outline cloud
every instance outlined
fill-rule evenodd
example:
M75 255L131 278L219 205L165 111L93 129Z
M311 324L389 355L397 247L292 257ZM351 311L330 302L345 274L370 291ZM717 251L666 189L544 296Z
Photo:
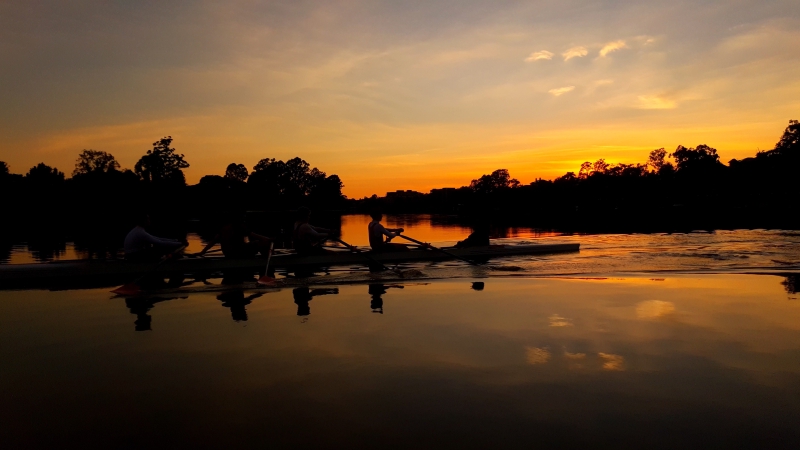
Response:
M539 60L551 60L554 55L553 53L546 50L542 50L540 51L531 53L525 60L527 62L531 62Z
M677 108L677 103L673 100L659 96L643 95L638 97L639 102L638 109L673 109Z
M565 62L573 58L586 56L588 54L588 50L582 46L577 46L571 48L562 54Z
M604 353L599 353L598 355L602 361L602 369L612 371L624 371L624 357L620 355Z
M546 363L550 360L551 354L546 348L526 347L526 358L528 363L532 365L542 364Z
M601 57L605 57L610 53L621 49L628 48L624 40L617 40L607 44L601 49L599 53Z
M573 325L570 320L563 317L557 314L555 314L549 317L550 325L552 327L567 327Z
M567 87L563 87L551 89L548 92L553 95L557 97L563 95L561 94L567 93L575 89L575 86L565 86Z

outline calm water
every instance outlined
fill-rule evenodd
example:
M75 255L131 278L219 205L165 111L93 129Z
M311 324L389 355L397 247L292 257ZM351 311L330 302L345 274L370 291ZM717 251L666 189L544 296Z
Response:
M799 448L800 437L800 233L760 230L689 234L564 236L508 229L504 243L581 241L581 253L498 260L495 264L522 267L519 272L496 272L452 262L414 265L427 279L382 282L363 273L348 275L345 269L318 277L315 287L292 289L227 288L197 284L159 295L129 299L112 296L107 289L57 291L0 291L0 448L288 448ZM401 222L410 235L443 245L461 238L469 231L417 218ZM343 223L343 238L359 245L365 217L351 216ZM35 258L27 249L16 249L14 259Z
M783 277L763 275L676 275L664 278L624 277L603 280L538 278L484 279L484 290L475 290L468 279L380 286L349 285L317 291L199 293L134 301L111 297L105 290L47 292L2 291L0 322L0 441L4 448L87 446L110 448L220 447L389 448L685 447L754 448L798 448L800 434L800 304Z

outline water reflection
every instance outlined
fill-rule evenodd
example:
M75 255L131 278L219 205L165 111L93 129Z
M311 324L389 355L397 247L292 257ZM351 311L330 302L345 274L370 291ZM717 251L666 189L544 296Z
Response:
M176 296L174 297L156 297L126 298L125 303L131 314L135 315L134 328L135 331L152 331L152 316L148 314L150 310L154 308L157 303L178 299L185 299L189 296Z
M310 289L306 287L293 288L292 293L294 302L297 306L297 316L305 317L311 314L311 311L309 303L313 298L313 297L327 295L334 295L339 293L339 288L324 288Z
M781 283L789 294L797 294L800 289L800 275L793 274L795 275L787 275L784 281Z
M383 314L383 300L382 296L387 293L387 290L393 288L398 289L402 289L405 287L402 285L369 284L368 288L368 292L371 298L370 304L371 312L376 313Z
M263 293L253 293L245 297L245 291L241 289L233 289L219 294L215 297L222 302L222 306L230 309L232 319L236 322L244 321L248 320L247 312L245 307L251 303L255 299L263 296Z
M426 283L346 285L337 288L302 288L269 292L274 301L255 301L251 291L232 288L227 293L191 291L188 302L165 301L178 296L126 300L125 309L104 290L60 291L2 291L0 306L0 410L3 448L56 448L65 441L83 448L116 448L130 441L130 447L263 447L265 436L278 448L437 448L442 447L493 448L502 435L502 448L640 448L643 442L656 442L658 448L692 448L710 443L722 448L799 448L800 405L800 302L786 300L787 276L671 274L656 281L647 276L609 277L602 279L489 279L490 289L474 290L464 279ZM336 294L314 304L315 321L300 325L296 314L307 317L313 297ZM230 326L231 317L242 319L246 307L247 327ZM370 310L381 309L389 298L391 313L379 316ZM130 333L131 313L136 318L135 329L154 333ZM219 306L232 304L230 313Z

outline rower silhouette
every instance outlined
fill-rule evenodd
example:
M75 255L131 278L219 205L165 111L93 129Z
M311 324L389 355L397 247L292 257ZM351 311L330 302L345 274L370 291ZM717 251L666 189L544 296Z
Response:
M299 287L292 290L293 294L294 302L297 306L297 315L302 317L310 315L310 307L309 302L316 296L338 294L339 292L338 288L320 288L311 290L307 287Z
M152 317L147 313L154 307L156 303L177 299L184 299L189 298L186 296L164 298L153 297L149 298L125 298L126 307L129 309L130 313L136 315L136 320L134 321L135 331L152 331L151 322L152 324Z
M235 322L246 321L248 320L247 312L245 307L251 303L255 299L263 296L263 293L255 293L245 296L243 289L233 289L235 290L226 291L218 295L216 298L223 302L222 306L230 309L232 318Z
M383 314L383 300L382 296L387 293L387 289L394 288L403 289L405 286L399 285L370 284L368 287L368 292L371 297L370 307L373 313Z

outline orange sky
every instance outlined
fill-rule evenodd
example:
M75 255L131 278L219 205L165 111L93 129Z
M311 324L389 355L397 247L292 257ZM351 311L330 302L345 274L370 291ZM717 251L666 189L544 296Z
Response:
M460 186L497 168L506 168L523 183L576 171L582 161L603 158L611 162L643 162L651 148L706 144L716 147L724 161L773 147L789 119L800 118L800 17L790 1L689 2L619 1L448 2L440 1L375 4L361 1L301 2L199 2L183 5L89 2L68 5L58 2L0 4L0 57L5 63L0 70L0 158L20 174L41 160L69 173L80 150L91 148L113 153L129 169L156 139L169 134L190 163L186 180L196 182L203 174L222 174L230 161L252 167L260 159L302 157L321 170L341 176L345 194L354 198L392 190Z

